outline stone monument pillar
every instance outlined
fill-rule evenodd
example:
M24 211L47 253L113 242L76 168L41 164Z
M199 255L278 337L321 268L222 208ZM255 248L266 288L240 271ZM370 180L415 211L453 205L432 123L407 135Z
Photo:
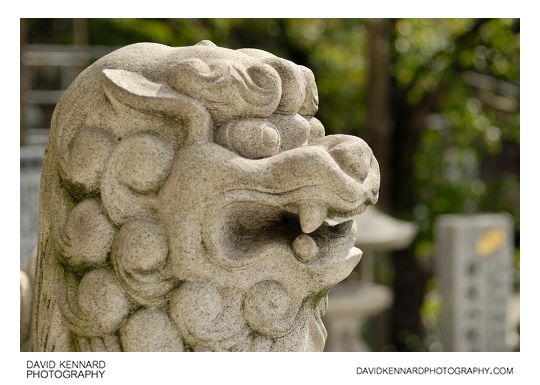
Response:
M441 215L437 220L435 230L437 250L437 274L440 281L442 306L441 321L441 336L445 351L508 351L509 347L506 340L507 326L507 310L512 290L512 273L511 268L514 249L513 244L513 219L507 214L448 215Z
M355 235L352 219L337 223L326 219L352 218L378 199L379 168L369 146L359 138L343 135L325 136L322 124L314 117L319 105L314 75L306 68L257 49L229 50L204 41L194 46L177 48L148 43L130 45L101 58L79 75L56 106L42 172L38 253L32 328L33 350L46 351L322 351L327 333L320 319L326 308L328 290L348 275L361 258L361 251L353 247Z

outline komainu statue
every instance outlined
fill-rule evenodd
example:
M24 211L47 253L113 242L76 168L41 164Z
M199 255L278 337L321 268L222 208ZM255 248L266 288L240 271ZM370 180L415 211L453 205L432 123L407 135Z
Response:
M355 230L352 221L343 220L363 211L378 199L379 167L367 143L357 137L342 135L325 136L322 124L314 117L319 105L314 75L309 69L257 49L229 50L204 40L195 46L175 48L149 42L126 46L98 60L78 76L60 100L53 115L51 133L45 155L41 185L39 237L32 326L32 349L36 351L322 351L327 333L321 321L330 288L346 277L360 260L361 251L353 247Z

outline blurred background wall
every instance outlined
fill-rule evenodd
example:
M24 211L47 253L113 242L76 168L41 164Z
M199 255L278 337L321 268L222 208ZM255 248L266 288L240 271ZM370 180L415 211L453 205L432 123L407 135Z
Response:
M21 19L21 269L25 266L36 243L37 231L37 205L41 160L55 103L79 72L98 58L120 46L145 41L177 46L192 45L205 38L227 48L257 47L306 66L314 72L319 90L320 108L318 115L328 134L342 133L360 136L372 147L381 167L381 196L377 207L393 217L413 223L417 233L403 249L382 249L366 256L351 279L366 279L390 292L388 305L353 326L363 341L363 348L378 351L443 351L440 322L445 294L436 260L437 243L434 231L436 219L443 214L508 213L511 222L510 235L506 241L510 246L503 259L507 259L511 285L510 295L500 302L508 324L507 349L519 350L518 328L519 313L519 19L509 19Z

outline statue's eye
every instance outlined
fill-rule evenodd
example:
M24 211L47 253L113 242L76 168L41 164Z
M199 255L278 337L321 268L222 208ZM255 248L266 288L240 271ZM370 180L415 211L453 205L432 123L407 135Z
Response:
M219 144L237 153L242 156L252 159L263 158L278 154L280 147L280 134L272 124L262 119L244 119L230 121L217 128L215 135L215 141Z

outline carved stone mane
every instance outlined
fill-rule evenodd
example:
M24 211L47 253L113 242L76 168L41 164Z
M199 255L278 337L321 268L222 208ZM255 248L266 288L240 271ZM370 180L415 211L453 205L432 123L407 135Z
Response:
M361 258L361 251L353 247L355 230L352 221L338 222L328 218L347 218L361 212L378 198L379 169L370 149L360 138L343 135L324 136L324 127L315 117L319 98L311 70L257 49L229 50L204 41L194 46L177 48L148 43L129 45L102 58L81 73L62 97L55 110L43 167L40 207L40 225L33 322L33 351L322 351L327 333L321 321L330 288L348 275Z

